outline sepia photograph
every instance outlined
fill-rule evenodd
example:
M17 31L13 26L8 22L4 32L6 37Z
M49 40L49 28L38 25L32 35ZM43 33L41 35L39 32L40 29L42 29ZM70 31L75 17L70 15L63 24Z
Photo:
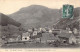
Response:
M39 48L53 48L51 49L55 48L57 49L60 48L80 48L80 0L0 0L0 48L2 49L19 48L36 48L34 49Z

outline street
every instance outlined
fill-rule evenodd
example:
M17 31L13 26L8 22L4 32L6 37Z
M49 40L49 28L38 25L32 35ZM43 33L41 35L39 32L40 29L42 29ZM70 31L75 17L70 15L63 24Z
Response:
M3 45L2 48L79 48L80 47L80 43L79 45L61 45L57 47L56 47L53 45L51 45L43 43L34 43L26 42L28 43L23 44L25 43L20 43L8 44Z

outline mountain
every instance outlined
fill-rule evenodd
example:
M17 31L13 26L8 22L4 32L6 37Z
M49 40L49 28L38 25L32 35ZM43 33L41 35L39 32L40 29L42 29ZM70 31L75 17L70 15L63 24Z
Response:
M80 7L78 7L74 9L74 17L79 17L80 15Z
M0 14L0 25L5 26L7 26L9 24L17 26L20 26L21 24L15 20L14 20L6 15L1 13Z
M67 18L62 18L58 20L58 23L55 23L57 24L53 26L57 28L61 28L70 27L71 29L75 28L79 29L79 25L80 17L80 7L76 7L78 8L74 8L74 14L73 19Z
M9 17L13 18L14 20L18 21L23 24L22 25L27 28L27 27L40 27L40 26L43 26L44 27L44 26L51 26L54 24L61 18L61 15L62 13L61 13L61 9L50 9L50 8L44 6L41 6L41 5L31 5L32 6L24 7L24 8L22 8L18 11L14 13L9 15ZM74 13L76 18L79 15L77 13L80 12L80 10L79 10L80 8L77 8L73 11L76 12L76 13ZM78 11L79 10L79 11ZM77 11L77 12L76 11Z
M17 12L10 15L9 16L14 19L18 21L24 25L25 26L29 27L30 26L34 27L43 26L47 26L52 24L53 25L60 17L61 19L60 12L59 11L61 10L55 9L51 9L47 7L38 5L33 5L26 7L22 8L18 11Z

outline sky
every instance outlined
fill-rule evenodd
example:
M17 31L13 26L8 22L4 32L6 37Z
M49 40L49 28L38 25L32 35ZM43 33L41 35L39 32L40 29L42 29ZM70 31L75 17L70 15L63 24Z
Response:
M48 7L48 8L57 9L61 8L63 4L70 4L75 6L73 7L80 7L80 0L0 0L0 13L3 13L9 15L7 14L11 14L15 12L24 7L27 7L31 5L42 5Z

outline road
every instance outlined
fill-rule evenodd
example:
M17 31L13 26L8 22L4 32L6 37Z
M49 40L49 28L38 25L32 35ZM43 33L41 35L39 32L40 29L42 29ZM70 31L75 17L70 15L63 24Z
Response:
M66 45L68 46L63 45L56 47L53 46L55 45L51 45L42 43L24 43L26 44L20 43L15 43L13 44L6 44L1 47L4 48L79 48L80 47L80 43L79 45Z

